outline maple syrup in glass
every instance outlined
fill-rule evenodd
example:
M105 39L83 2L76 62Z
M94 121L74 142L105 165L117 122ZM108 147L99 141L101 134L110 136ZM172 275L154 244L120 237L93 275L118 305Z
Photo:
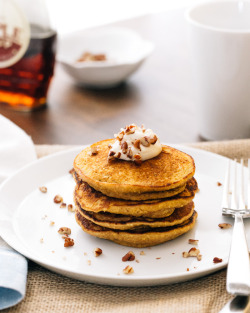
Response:
M11 66L4 68L0 68L0 103L10 106L16 110L27 111L31 111L45 105L48 88L54 71L56 43L56 32L50 29L44 29L38 25L31 24L30 27L31 36L28 48L23 57L16 63Z

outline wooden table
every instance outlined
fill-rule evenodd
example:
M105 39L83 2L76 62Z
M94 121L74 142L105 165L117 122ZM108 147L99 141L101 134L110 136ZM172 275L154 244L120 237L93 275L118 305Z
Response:
M159 136L162 142L177 143L200 141L198 130L193 89L192 69L188 46L187 31L187 25L183 15L184 10L175 10L167 12L145 16L117 23L115 25L128 27L137 31L146 39L151 40L155 43L155 51L146 61L140 69L125 83L115 88L107 90L93 90L77 87L72 80L63 70L60 65L56 65L54 77L50 87L47 107L38 111L27 113L13 111L0 106L0 113L7 117L27 132L32 138L35 144L85 144L112 137L122 127L131 123L143 124L148 128L152 128Z

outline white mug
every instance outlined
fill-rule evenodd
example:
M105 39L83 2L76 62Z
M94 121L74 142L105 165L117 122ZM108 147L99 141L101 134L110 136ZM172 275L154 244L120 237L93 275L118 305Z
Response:
M186 13L186 17L190 25L190 32L191 46L193 54L193 62L197 93L197 120L200 126L200 135L204 138L210 140L220 140L229 139L250 138L250 1L245 1L220 0L218 1L208 2L196 5L190 8Z

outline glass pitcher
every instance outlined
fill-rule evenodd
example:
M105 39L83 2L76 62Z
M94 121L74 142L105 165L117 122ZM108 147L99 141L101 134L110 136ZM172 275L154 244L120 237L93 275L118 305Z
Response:
M47 93L54 70L56 47L56 32L51 28L48 11L44 0L8 0L0 0L0 107L4 105L20 111L31 111L46 105Z

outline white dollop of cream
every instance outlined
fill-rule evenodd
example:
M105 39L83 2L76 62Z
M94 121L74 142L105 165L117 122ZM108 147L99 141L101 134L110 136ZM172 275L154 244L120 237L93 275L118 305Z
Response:
M109 154L109 158L115 158L122 159L128 161L134 161L139 163L146 160L153 158L161 153L162 149L162 146L158 138L154 132L150 129L145 129L143 126L139 128L136 124L132 124L121 129L120 133L115 134L116 139L113 145L111 145Z

